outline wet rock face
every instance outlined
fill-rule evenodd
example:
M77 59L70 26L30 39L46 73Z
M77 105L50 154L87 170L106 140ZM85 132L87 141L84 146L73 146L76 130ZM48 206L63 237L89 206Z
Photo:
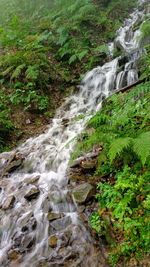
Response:
M72 194L73 198L77 204L83 204L87 202L93 197L94 197L94 195L95 191L93 186L91 184L87 183L84 183L78 186L73 189Z

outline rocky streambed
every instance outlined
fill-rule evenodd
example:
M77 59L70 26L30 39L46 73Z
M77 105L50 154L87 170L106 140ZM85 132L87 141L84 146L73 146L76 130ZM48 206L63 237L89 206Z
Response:
M83 179L78 179L80 175L83 176L95 168L96 160L98 153L93 153L87 155L87 159L80 158L74 162L67 172L68 180L68 189L64 199L61 194L54 194L50 190L45 201L43 204L48 223L47 227L48 239L48 249L50 257L41 259L36 266L64 266L68 267L75 266L100 266L108 266L106 263L106 254L103 247L99 243L91 232L88 221L91 210L93 210L95 206L94 197L95 191L95 187L87 181ZM5 153L0 161L1 178L0 182L1 198L0 216L1 224L1 236L4 231L2 225L9 223L9 230L14 232L13 233L11 244L8 245L6 254L4 256L0 266L24 266L23 261L24 257L31 253L36 241L34 232L38 231L38 221L34 214L34 208L41 190L38 185L40 175L30 175L22 181L18 183L18 193L14 192L14 188L10 186L10 177L12 173L22 168L24 163L24 157L19 153L15 152L10 155L10 154ZM68 211L67 206L64 205L64 200L68 205L72 206L72 217L74 216L74 212L78 212L79 216L78 220L78 224L72 220ZM22 194L22 201L24 204L24 212L20 212L20 208L14 208L21 190ZM59 206L59 211L54 211L51 207L52 202ZM4 213L10 214L10 221L3 221ZM16 229L12 229L11 221L16 223ZM32 209L28 212L26 212L27 207L32 205ZM41 235L45 233L37 233ZM9 237L5 236L6 240Z

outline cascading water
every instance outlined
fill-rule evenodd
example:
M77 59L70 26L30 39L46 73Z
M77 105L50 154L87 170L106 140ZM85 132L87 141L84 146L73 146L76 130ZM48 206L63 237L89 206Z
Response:
M57 112L55 117L47 132L35 138L31 138L15 150L25 157L21 168L13 172L7 177L1 178L0 202L2 207L0 214L0 266L6 267L11 266L29 267L48 266L69 266L94 267L107 266L101 252L95 252L94 242L89 232L79 219L76 205L73 201L69 193L68 181L66 173L71 153L73 149L76 137L81 133L92 114L101 107L102 100L110 95L113 90L132 83L138 79L136 65L136 61L139 57L139 41L138 43L139 30L134 31L134 25L139 24L142 20L144 15L144 11L135 10L130 17L118 31L118 35L114 43L109 45L111 49L115 46L119 47L127 53L128 61L120 72L120 58L119 57L106 64L101 67L98 67L87 73L80 86L79 92L68 98ZM9 156L13 155L14 151L7 153L0 154L0 166L4 166ZM7 210L3 208L7 200L13 196L14 198L14 203L12 208ZM48 218L49 211L54 213L56 217L54 221L50 224ZM49 236L52 236L54 240L57 240L56 245L49 247ZM30 191L35 192L37 198L30 201L28 196ZM9 250L18 255L17 260L13 262L14 254L9 254ZM84 118L78 119L80 115L84 115ZM36 184L33 184L33 179ZM69 234L67 241L66 239Z

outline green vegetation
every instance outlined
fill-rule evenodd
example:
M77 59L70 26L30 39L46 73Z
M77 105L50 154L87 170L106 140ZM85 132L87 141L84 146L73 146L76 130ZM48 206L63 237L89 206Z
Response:
M150 224L150 186L149 188L150 175L150 84L149 78L150 72L150 47L147 42L149 35L149 21L147 20L141 27L142 32L141 37L142 44L145 44L146 53L140 61L141 78L145 78L145 82L137 86L127 93L123 93L115 94L104 101L102 109L88 122L87 129L79 138L78 144L73 154L73 158L90 151L95 145L99 145L104 148L98 157L98 161L96 171L93 175L93 179L99 180L97 187L97 191L96 198L99 204L98 210L93 213L90 218L90 223L92 227L100 236L106 240L109 252L109 259L111 266L130 266L130 262L139 262L148 255L150 248L150 238L149 234Z
M149 186L150 168L150 105L150 81L146 83L138 86L129 93L114 95L104 102L103 108L89 121L88 128L92 128L92 134L85 133L83 140L79 142L77 150L75 152L75 158L80 152L90 151L94 145L101 144L103 149L98 158L98 163L96 172L94 176L99 177L100 182L97 186L98 191L96 197L99 204L99 210L91 216L90 221L92 226L100 235L105 237L109 245L110 253L110 262L114 267L119 260L123 260L122 256L124 256L126 261L134 257L139 260L150 250L150 239L148 234L148 230L150 226L149 220L150 210L150 190ZM109 236L109 232L113 233L113 239Z
M70 88L70 85L78 83L81 75L94 66L102 63L109 58L109 55L106 43L114 37L116 30L120 25L130 9L134 6L136 1L125 1L120 0L102 1L82 0L78 1L54 0L56 1L40 0L36 1L26 0L21 1L17 0L1 0L0 5L0 92L3 104L0 103L1 119L0 125L3 130L0 130L0 137L1 151L4 143L8 141L9 132L13 129L13 136L19 129L23 126L18 126L13 118L14 113L19 115L24 109L27 114L35 114L45 116L55 109L59 103L58 99L63 98L67 92L66 88ZM7 135L3 134L3 131L7 131ZM5 106L9 107L9 111Z

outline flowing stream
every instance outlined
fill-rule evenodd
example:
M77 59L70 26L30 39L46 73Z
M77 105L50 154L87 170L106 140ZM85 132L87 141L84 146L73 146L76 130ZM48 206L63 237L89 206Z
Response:
M0 267L14 266L25 267L51 266L55 267L60 266L73 267L77 266L84 267L84 266L93 267L107 266L103 257L102 252L95 251L94 241L89 231L79 218L76 205L72 199L68 185L68 180L66 172L68 165L71 153L75 144L76 137L82 132L85 127L86 123L101 106L102 100L110 95L114 89L129 85L138 80L138 74L136 63L141 53L139 46L139 41L138 37L140 33L139 28L140 23L142 23L145 11L141 6L140 9L136 9L124 23L124 24L118 31L114 43L109 44L110 52L111 57L113 47L119 47L126 55L124 58L118 57L107 63L94 69L86 74L80 85L78 92L67 98L63 104L58 110L54 118L47 131L39 136L28 140L15 150L24 157L23 165L6 177L1 178L0 204L2 208L7 200L14 196L14 203L12 209L1 209L0 214ZM0 154L0 165L4 165L8 159L15 151L7 153ZM48 215L51 211L58 218L50 223L48 219ZM31 200L27 197L31 191L35 191L36 198ZM54 241L57 239L56 245L49 246L49 237L53 237Z

